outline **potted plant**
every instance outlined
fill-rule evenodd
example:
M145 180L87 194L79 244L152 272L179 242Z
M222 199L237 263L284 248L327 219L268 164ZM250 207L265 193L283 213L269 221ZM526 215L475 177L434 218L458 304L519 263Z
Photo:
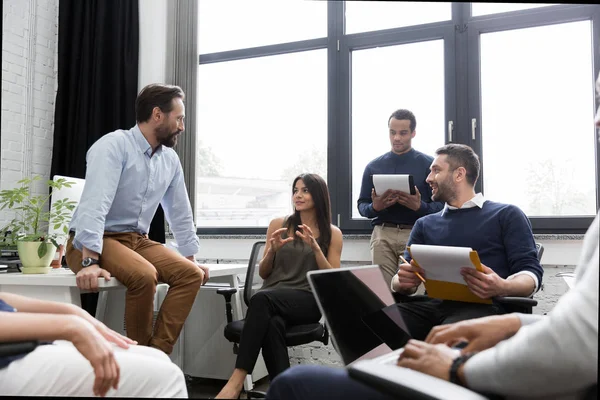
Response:
M44 195L32 195L31 188L33 183L42 179L39 175L18 181L19 186L13 189L0 190L0 210L8 209L15 212L16 216L2 231L11 231L11 235L17 246L18 253L22 266L22 273L48 273L58 245L57 239L66 236L68 232L67 226L77 202L66 199L62 199L54 202L48 207L52 194ZM53 191L71 187L74 183L62 178L55 180L48 180L47 185ZM65 234L48 234L48 226L52 226L54 230L60 230Z

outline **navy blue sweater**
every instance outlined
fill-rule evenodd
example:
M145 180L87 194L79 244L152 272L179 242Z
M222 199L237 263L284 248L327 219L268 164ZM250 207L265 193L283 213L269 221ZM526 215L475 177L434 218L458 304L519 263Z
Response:
M379 225L384 222L413 225L419 217L439 211L443 208L443 203L431 201L431 189L425 180L430 172L430 166L433 161L432 157L413 149L404 154L398 155L391 151L369 162L364 171L359 199L357 203L360 214L364 217L372 219L371 225ZM371 195L371 191L374 186L372 174L408 174L413 175L414 181L421 195L421 206L419 210L415 211L399 204L394 205L378 212L373 209Z
M543 270L539 262L530 222L524 213L517 207L513 205L494 202L486 200L481 208L477 207L453 210L448 209L443 212L433 214L420 218L415 224L411 232L408 244L420 244L469 247L477 251L481 262L493 270L501 277L505 279L509 276L521 271L530 271L538 277L538 288L542 284ZM405 257L410 263L410 255L405 250Z

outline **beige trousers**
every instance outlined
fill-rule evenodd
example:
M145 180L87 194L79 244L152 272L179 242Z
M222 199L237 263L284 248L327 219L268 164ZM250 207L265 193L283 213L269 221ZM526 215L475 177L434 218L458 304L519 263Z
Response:
M385 227L378 225L373 228L370 244L372 263L379 265L388 287L390 287L393 276L397 274L399 262L399 258L404 252L411 230L397 227Z
M59 340L50 345L41 345L23 358L14 361L5 368L0 369L0 396L58 396L66 398L73 397L94 397L93 388L95 373L89 361L81 355L71 342ZM113 345L115 358L120 368L120 376L118 389L111 388L107 393L106 397L161 398L188 398L184 374L164 353L157 349L144 346L132 346L126 350Z

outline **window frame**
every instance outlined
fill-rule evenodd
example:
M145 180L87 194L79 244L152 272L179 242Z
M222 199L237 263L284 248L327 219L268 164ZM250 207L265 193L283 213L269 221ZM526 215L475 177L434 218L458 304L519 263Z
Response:
M600 5L559 5L471 17L471 3L452 3L452 20L345 35L345 2L327 1L327 37L198 55L199 65L327 48L328 71L327 90L328 118L327 181L330 193L333 219L332 223L340 227L345 234L368 234L373 230L369 219L352 219L352 211L357 203L352 199L351 120L351 51L383 46L391 46L438 39L444 39L445 123L445 142L448 143L447 125L450 120L454 123L453 143L462 143L472 146L477 153L481 154L481 131L478 126L475 142L471 139L470 114L481 120L481 105L479 81L479 34L504 30L525 28L567 22L592 20L593 71L595 75L589 79L592 88L600 68ZM585 232L593 220L593 216L529 217L535 234L580 234ZM246 235L265 234L266 227L197 227L197 233L204 235ZM596 160L596 212L600 206L600 158L598 142L594 140ZM475 190L481 191L484 173L483 169ZM598 100L595 96L594 108L598 108Z

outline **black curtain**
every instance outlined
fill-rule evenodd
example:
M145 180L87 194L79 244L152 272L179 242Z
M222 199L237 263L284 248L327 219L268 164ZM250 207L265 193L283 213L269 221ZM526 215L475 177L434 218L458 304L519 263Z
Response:
M93 143L105 134L118 129L128 129L135 125L135 101L138 91L139 23L138 0L59 0L58 49L58 86L55 105L53 154L51 169L51 177L57 174L84 179L86 170L86 153ZM165 241L163 212L161 208L155 216L150 234L158 241ZM98 298L97 294L82 295L82 306L94 316Z

